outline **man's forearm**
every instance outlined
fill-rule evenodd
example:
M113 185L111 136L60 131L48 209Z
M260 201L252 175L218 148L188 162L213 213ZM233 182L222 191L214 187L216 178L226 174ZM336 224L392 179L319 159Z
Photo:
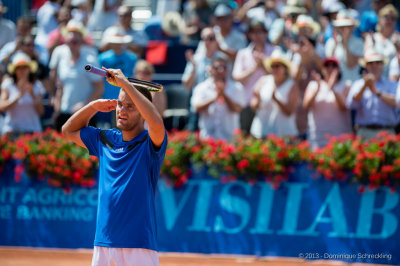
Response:
M85 106L72 115L64 125L63 124L62 131L65 136L69 133L75 132L87 126L88 126L90 120L97 112L92 106L90 102L89 104Z

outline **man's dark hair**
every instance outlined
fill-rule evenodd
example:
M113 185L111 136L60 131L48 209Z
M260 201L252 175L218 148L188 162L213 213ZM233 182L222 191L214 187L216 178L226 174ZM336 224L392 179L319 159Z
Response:
M152 102L152 93L151 95L150 91L143 87L135 86L136 89L143 95L151 102ZM124 90L126 92L122 87L121 90Z

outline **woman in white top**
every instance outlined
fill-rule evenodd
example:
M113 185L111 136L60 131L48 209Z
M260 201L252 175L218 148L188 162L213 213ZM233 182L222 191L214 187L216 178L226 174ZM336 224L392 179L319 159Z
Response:
M295 120L295 112L299 98L299 90L293 79L291 79L289 74L290 66L290 62L282 52L278 49L273 52L270 58L264 60L264 65L271 74L261 77L255 86L254 92L254 96L251 101L251 107L256 113L255 117L252 123L250 132L254 137L261 138L273 134L279 136L297 136L298 132Z
M334 57L328 57L323 61L322 76L314 71L313 76L314 81L310 81L306 89L303 102L303 107L308 110L308 133L307 138L313 148L322 147L328 142L327 136L337 136L346 133L351 133L351 124L350 115L346 105L346 98L349 90L349 86L346 86L344 82L340 81L340 75L339 61Z
M42 131L40 120L40 116L44 113L44 108L42 102L42 97L45 91L41 83L34 80L34 74L37 68L37 63L31 60L29 56L23 53L19 53L13 57L12 61L8 66L8 72L10 73L11 77L4 80L1 85L0 102L0 111L5 113L4 124L0 131L4 134L7 133L25 133L38 132Z

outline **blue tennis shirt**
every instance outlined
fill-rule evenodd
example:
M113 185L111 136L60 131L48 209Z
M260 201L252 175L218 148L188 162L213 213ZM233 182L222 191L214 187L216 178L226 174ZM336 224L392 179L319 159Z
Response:
M130 141L126 142L122 140L122 133L116 129L105 130L101 133L100 129L92 127L86 127L81 130L80 137L88 149L90 154L99 157L99 185L98 208L94 246L126 248L141 248L157 250L157 241L155 207L155 196L157 183L167 146L167 134L159 150L155 150L154 146L146 130ZM114 146L104 144L101 140L101 134L106 135L108 139Z

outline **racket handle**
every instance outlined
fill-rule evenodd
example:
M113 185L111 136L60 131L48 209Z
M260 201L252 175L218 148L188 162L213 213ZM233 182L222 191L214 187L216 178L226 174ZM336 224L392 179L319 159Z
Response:
M103 77L107 77L108 75L107 71L104 70L94 66L90 64L86 64L88 65L85 65L85 69L87 72L95 74Z

